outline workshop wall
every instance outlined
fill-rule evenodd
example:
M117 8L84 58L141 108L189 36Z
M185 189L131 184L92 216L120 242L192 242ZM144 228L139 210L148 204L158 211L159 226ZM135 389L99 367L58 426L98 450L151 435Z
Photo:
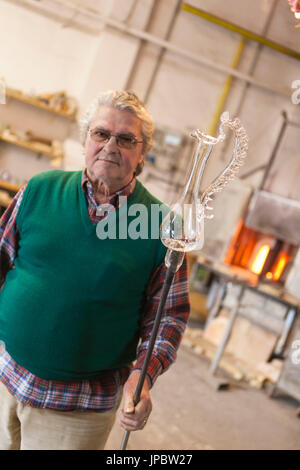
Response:
M93 58L95 42L91 35L77 29L73 29L62 23L10 2L1 2L0 11L1 72L10 86L18 88L28 92L42 92L65 89L71 95L77 95L86 79L86 75L91 66L90 62Z

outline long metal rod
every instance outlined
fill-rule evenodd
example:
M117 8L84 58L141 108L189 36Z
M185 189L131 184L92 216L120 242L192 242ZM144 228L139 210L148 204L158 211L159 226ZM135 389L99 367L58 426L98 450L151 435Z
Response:
M115 28L124 33L132 35L138 38L143 39L157 45L165 48L165 49L187 58L197 63L199 63L223 72L231 74L236 77L251 83L259 87L280 95L290 97L290 90L286 91L286 90L274 88L272 85L268 85L256 79L238 71L202 56L200 56L189 51L181 48L170 42L159 38L153 35L132 27L127 26L123 23L103 15L97 14L96 17L105 24ZM79 12L88 15L92 14L86 10L77 7L68 0L55 0L59 4L66 5ZM95 18L95 14L91 15Z
M246 96L251 85L249 82L242 82L242 88L238 103L233 114L236 116L240 115ZM250 64L248 70L248 75L253 77L258 62L261 55L261 52L264 46L262 43L258 43L254 56L250 60ZM267 34L274 15L275 10L277 6L279 0L273 0L267 17L265 23L261 32L261 37L265 37ZM228 147L230 145L231 139L227 139L222 147L221 152L220 159L225 161ZM242 36L242 39L246 42L245 36Z
M280 130L278 135L270 158L264 171L263 177L258 189L263 190L265 189L265 186L270 173L271 168L274 162L278 152L278 150L287 127L287 113L283 110L281 114L283 119L282 121Z
M135 57L134 61L129 74L126 81L124 88L126 90L132 89L133 87L132 85L134 76L136 75L137 69L139 63L143 53L144 47L147 43L146 41L142 40L141 39L138 50ZM151 8L146 25L144 27L145 32L149 32L155 16L157 8L157 5L159 0L154 0L152 4Z
M136 406L140 400L141 393L144 383L149 363L155 343L158 332L159 327L164 308L168 295L174 276L178 268L178 260L183 256L181 252L177 252L172 250L170 254L170 265L167 269L164 283L159 303L157 310L153 327L149 343L143 365L137 386L135 391L134 398L134 406ZM126 430L124 434L120 449L121 450L125 450L127 445L130 434L130 431Z
M186 11L202 18L225 28L239 34L245 38L256 42L292 57L300 61L300 53L296 51L286 47L282 45L250 31L243 28L232 23L222 19L201 9L194 7L186 3L182 4L182 10Z
M221 114L224 108L225 103L230 90L233 79L233 75L229 74L227 78L223 87L222 93L218 101L217 107L214 115L213 120L208 133L213 136L217 127ZM246 41L243 36L241 39L233 60L232 65L231 65L233 69L237 69L238 64L243 52ZM249 85L246 82L245 85Z
M164 57L166 52L166 48L164 47L162 48L161 48L153 71L152 72L151 77L146 90L144 98L144 103L146 104L148 102L150 94L152 90ZM167 31L165 35L164 40L169 41L181 6L181 0L177 0L177 3L175 8L170 22Z
M224 73L233 75L233 76L250 83L255 86L273 93L290 98L290 91L287 87L283 88L278 88L270 84L265 83L241 72L200 55L196 54L177 46L171 42L163 40L153 35L137 29L124 25L124 23L112 19L100 14L94 13L82 8L77 7L69 1L56 0L57 5L68 7L77 12L97 20L122 32L147 41L158 46L163 47L167 50L186 58L196 63L201 64ZM5 0L14 3L32 7L32 3L29 3L29 0ZM39 5L35 10L45 14L49 14L49 10L46 10Z

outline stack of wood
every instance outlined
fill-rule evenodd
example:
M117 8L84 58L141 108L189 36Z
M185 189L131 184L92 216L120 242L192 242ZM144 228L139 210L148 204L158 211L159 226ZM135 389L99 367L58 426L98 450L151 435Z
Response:
M219 367L227 372L237 381L245 381L251 386L258 388L262 388L267 381L275 384L278 380L283 365L283 361L277 359L267 362L278 339L277 335L269 332L253 324L245 318L239 317L235 321L231 334L223 354L219 363ZM193 349L195 353L208 358L212 360L223 337L229 318L228 313L223 310L204 330L191 328L187 327L183 339L183 344Z

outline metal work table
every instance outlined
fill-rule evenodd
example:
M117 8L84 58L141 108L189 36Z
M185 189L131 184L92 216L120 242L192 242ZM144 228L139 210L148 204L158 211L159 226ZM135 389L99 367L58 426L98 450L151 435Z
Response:
M240 268L231 267L221 264L212 263L202 257L198 257L196 263L205 269L213 273L218 280L219 285L214 297L214 301L209 309L209 314L207 320L207 325L217 315L221 307L229 283L241 286L235 306L231 309L230 314L229 321L220 344L217 349L216 353L211 363L210 371L213 375L217 368L230 336L234 323L239 311L246 290L251 290L260 295L273 300L285 306L287 310L284 326L274 352L275 355L280 356L284 349L285 344L297 313L300 301L282 290L276 289L264 284L258 282L258 276Z

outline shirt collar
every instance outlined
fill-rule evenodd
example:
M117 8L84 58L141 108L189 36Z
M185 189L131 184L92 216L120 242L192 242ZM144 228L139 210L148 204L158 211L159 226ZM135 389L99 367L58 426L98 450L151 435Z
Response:
M113 205L115 206L118 204L118 200L119 196L126 196L128 197L133 191L135 187L136 183L136 179L134 176L133 179L124 187L114 193L110 195L108 202L108 203ZM99 204L96 199L94 194L93 191L92 185L88 177L87 173L87 169L85 168L82 172L81 185L84 192L88 194L94 202L97 207Z

